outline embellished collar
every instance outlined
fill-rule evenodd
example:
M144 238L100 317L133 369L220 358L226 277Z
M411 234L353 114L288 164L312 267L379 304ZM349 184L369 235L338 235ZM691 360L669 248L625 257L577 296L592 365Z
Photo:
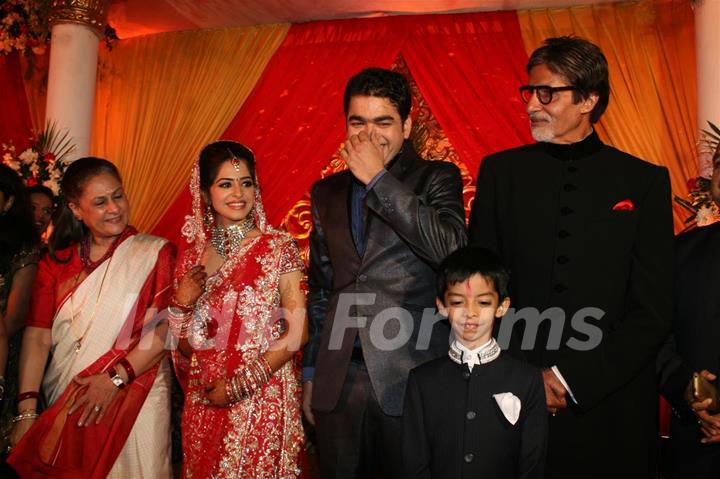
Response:
M451 344L448 354L451 360L459 364L467 364L471 371L475 364L486 364L498 358L501 351L499 346L493 337L488 342L476 349L470 350L455 339Z
M577 160L593 155L601 149L603 145L594 128L589 136L578 142L570 144L558 144L546 142L541 143L547 153L552 156L562 161Z

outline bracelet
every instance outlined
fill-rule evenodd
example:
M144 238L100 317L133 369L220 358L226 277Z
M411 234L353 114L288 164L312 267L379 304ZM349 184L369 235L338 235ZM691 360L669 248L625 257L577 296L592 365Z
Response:
M35 412L26 412L18 415L13 418L12 422L15 423L28 419L36 419L39 415Z
M236 378L235 376L228 379L225 386L226 394L227 395L229 404L234 404L242 400L243 396Z
M167 310L169 315L178 318L185 318L191 316L191 314L193 310L188 310L179 308L175 306L168 306Z
M30 392L26 392L18 394L16 402L19 403L27 399L38 399L39 397L39 392L37 391L28 391Z
M194 309L194 304L187 304L181 303L176 300L174 296L169 300L170 306L189 312Z
M188 337L188 328L191 322L191 311L184 311L171 306L167 308L168 312L168 322L171 333L176 337L181 339Z
M265 374L266 378L266 382L270 380L272 376L273 372L271 367L265 356L260 356L258 359L263 369L263 373Z
M232 378L232 384L234 393L237 401L238 401L244 397L246 393L243 386L240 382L240 380L237 376Z
M226 384L226 394L230 403L235 403L252 395L262 388L272 377L272 370L266 359L262 355L258 359L249 363L241 370L239 374L230 378Z
M125 370L128 376L128 381L127 379L126 384L128 384L132 382L136 377L135 371L134 370L132 366L126 358L121 358L117 363L117 364L122 366Z
M225 382L225 391L228 402L230 404L237 402L236 396L234 394L232 387L232 378L231 378Z

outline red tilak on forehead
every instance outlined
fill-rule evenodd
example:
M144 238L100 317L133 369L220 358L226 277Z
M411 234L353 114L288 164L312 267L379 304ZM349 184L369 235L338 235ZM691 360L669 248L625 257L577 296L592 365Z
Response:
M466 279L464 283L466 291L466 293L468 296L472 295L472 290L470 284L470 278Z

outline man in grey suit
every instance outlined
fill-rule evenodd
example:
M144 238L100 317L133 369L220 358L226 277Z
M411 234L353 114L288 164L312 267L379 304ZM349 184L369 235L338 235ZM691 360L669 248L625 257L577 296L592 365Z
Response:
M377 473L393 478L401 476L401 413L409 369L448 352L449 328L434 315L435 270L445 256L466 243L461 177L458 168L450 163L420 159L409 140L411 96L406 79L398 73L378 68L365 69L349 80L343 97L348 135L341 153L349 169L321 180L312 188L313 229L310 242L309 299L310 339L303 356L304 388L303 408L307 418L316 428L322 478L374 477Z

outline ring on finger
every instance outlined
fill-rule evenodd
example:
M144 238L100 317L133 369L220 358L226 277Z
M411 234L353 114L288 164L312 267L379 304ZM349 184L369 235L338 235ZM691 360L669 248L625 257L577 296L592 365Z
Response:
M99 405L95 405L97 406L94 406L93 410L96 412L100 412L101 411L101 407Z

